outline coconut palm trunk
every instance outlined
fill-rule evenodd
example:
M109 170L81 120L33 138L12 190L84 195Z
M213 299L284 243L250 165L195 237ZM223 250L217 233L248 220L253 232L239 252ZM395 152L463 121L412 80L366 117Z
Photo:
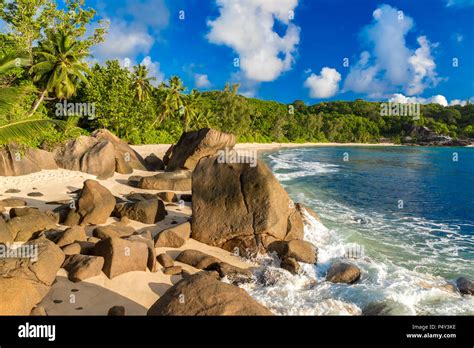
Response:
M46 89L44 90L43 90L40 96L36 101L29 112L27 117L31 117L36 111L44 99L46 95L47 91Z

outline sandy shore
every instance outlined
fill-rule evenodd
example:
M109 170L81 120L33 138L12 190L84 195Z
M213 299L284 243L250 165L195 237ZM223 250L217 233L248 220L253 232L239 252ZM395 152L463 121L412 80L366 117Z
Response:
M145 315L147 310L167 289L180 280L182 276L170 276L164 274L160 266L158 272L131 272L109 279L103 274L78 283L73 283L67 279L67 272L63 269L59 270L56 280L47 296L43 300L40 305L44 307L48 315L106 315L110 307L117 305L125 306L126 315ZM0 199L15 197L25 199L30 207L37 207L42 210L52 209L59 206L45 203L58 200L72 200L73 196L71 192L82 187L85 180L90 179L98 180L95 176L80 172L60 169L56 170L47 170L23 176L11 177L0 177ZM156 248L157 255L167 253L174 259L182 249L195 249L216 257L225 262L243 268L249 268L252 264L226 251L190 239L180 248ZM138 231L149 230L155 235L162 230L172 226L173 221L181 223L187 220L191 214L191 206L168 205L166 218L155 225L148 225L133 221L129 224ZM161 192L156 190L143 190L126 185L129 175L125 175L116 173L112 178L98 181L116 196L121 198L125 195L134 192L143 192L154 193ZM188 265L175 262L190 274L199 271ZM133 175L147 176L155 173L134 170ZM28 197L29 192L39 192L44 195L40 197ZM10 189L18 189L19 193L5 193ZM87 234L92 235L93 226L88 226ZM107 224L114 222L115 218L109 218Z
M378 143L374 144L364 143L239 143L234 147L238 151L246 151L253 150L260 152L271 151L286 148L311 147L330 147L353 146L361 147L380 146L402 146L402 145L391 143ZM153 153L162 159L167 149L172 145L168 144L151 144L147 145L140 145L132 146L135 150L143 156Z
M181 279L181 276L169 276L164 274L161 269L157 273L148 272L130 272L119 276L113 279L109 279L103 274L78 283L73 283L67 279L67 274L64 269L60 269L57 275L57 280L52 287L49 293L40 305L44 306L48 315L106 315L109 308L116 305L123 305L128 315L144 315L149 307L171 286ZM56 170L47 170L23 176L11 177L0 177L0 199L12 197L26 199L28 206L37 207L42 210L53 209L59 205L46 203L53 201L72 200L74 196L71 192L82 188L84 180L91 179L98 180L95 176L80 172L60 169ZM182 249L195 249L217 257L223 261L242 268L251 267L251 263L221 249L209 246L191 239L180 249L157 248L157 255L164 252L175 258ZM148 229L155 235L164 229L172 226L172 222L182 223L188 219L191 214L191 208L189 204L183 207L178 205L168 205L167 209L169 213L166 219L155 225L146 225L132 220L130 225L138 231ZM320 146L383 146L380 144L342 144L316 143L294 144L273 143L267 144L245 143L236 145L237 151L269 151L282 148ZM102 185L106 187L116 196L121 198L132 192L142 192L157 193L157 190L143 190L126 185L129 175L125 175L116 173L113 177L105 180L99 180ZM133 146L135 150L143 156L153 153L161 158L170 145L166 144ZM188 265L177 263L190 273L199 271ZM134 170L133 175L147 176L155 173ZM27 194L32 192L39 192L44 195L40 197L31 197ZM18 189L19 193L5 193L10 189ZM87 228L88 235L92 235L93 226ZM115 218L109 218L108 224L114 222Z

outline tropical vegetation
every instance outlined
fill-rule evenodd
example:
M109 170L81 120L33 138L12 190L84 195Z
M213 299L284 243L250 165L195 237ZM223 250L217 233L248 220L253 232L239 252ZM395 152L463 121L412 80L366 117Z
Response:
M61 9L51 0L0 0L0 18L7 26L0 34L0 145L14 141L33 146L51 146L67 139L105 127L120 137L134 144L145 143L171 143L177 141L182 132L208 127L236 134L240 142L378 142L386 140L399 142L414 125L426 126L437 133L455 138L474 138L474 105L470 104L445 107L437 104L422 105L420 118L401 116L382 116L380 111L381 103L361 100L328 102L308 106L301 100L290 104L245 97L239 94L239 84L227 84L222 90L210 91L188 90L179 76L173 76L165 81L157 81L145 64L129 68L121 65L119 61L94 62L91 52L93 46L103 41L107 30L107 23L102 23L91 32L87 29L96 14L94 10L84 7L84 0L66 0ZM58 103L75 103L94 106L94 114L86 116L57 114Z

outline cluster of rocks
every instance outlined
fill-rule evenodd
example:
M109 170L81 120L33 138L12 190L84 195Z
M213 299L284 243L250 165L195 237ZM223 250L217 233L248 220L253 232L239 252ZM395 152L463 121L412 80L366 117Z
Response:
M1 295L0 314L28 315L33 308L47 293L55 278L60 267L67 270L69 281L78 282L98 275L102 272L111 279L125 273L133 271L158 271L155 245L159 247L181 247L190 236L190 222L163 230L154 240L150 231L138 232L128 224L130 219L149 224L153 224L165 218L166 212L163 201L156 196L116 204L116 199L109 190L94 180L86 180L75 201L59 207L52 211L41 211L36 208L27 206L27 202L20 199L8 198L0 201L2 211L9 209L8 214L0 214L0 245L9 248L13 242L25 242L22 246L38 246L39 250L38 255L25 255L25 257L0 257L0 291ZM96 225L92 232L92 236L87 236L86 229L87 225ZM121 219L109 225L104 225L111 216ZM172 195L168 194L164 197L175 200ZM64 231L60 225L67 227ZM25 287L20 292L19 287Z
M115 172L126 174L132 173L134 169L142 170L157 171L164 169L164 164L157 156L153 155L143 158L126 143L105 129L95 131L91 136L81 136L57 147L50 152L42 149L24 149L14 144L4 147L0 152L0 176L15 176L24 175L40 171L44 169L56 169L60 168L88 173L96 176L100 179L105 179L113 176Z
M28 153L31 164L28 170L37 170L38 154L49 158L51 166L84 171L101 177L109 177L115 172L131 174L134 169L164 171L149 177L130 177L129 186L162 191L158 193L131 192L122 198L114 197L110 191L95 180L86 180L75 199L50 211L42 211L28 206L24 200L8 198L0 202L0 214L9 208L9 213L0 216L0 243L24 242L28 245L37 245L40 251L37 259L0 259L0 314L29 314L47 293L59 269L64 267L71 282L79 282L104 273L110 279L131 271L162 272L167 275L183 278L155 302L148 311L148 315L272 315L270 311L253 299L237 285L253 280L253 270L239 268L200 251L191 249L182 250L174 260L167 252L157 255L156 248L182 248L190 238L244 257L267 253L279 258L281 268L294 274L300 273L300 263L316 264L318 260L318 247L304 239L304 225L320 217L308 207L293 202L265 164L261 162L244 161L237 163L219 160L218 151L231 150L235 144L235 136L208 129L184 133L178 143L170 147L162 161L154 155L144 159L121 140L104 130L93 133L91 137L80 137L69 142L51 154L46 152ZM167 214L166 207L180 201L192 202L192 219L165 229L154 236L147 230L139 232L129 225L130 220L152 225L164 220ZM362 277L358 267L346 261L337 260L328 269L326 280L335 283L353 284ZM472 294L473 286L468 279L459 279L457 285L462 294ZM17 167L11 165L13 152L8 151L8 173L20 173ZM124 315L124 307L112 307L108 315ZM191 266L198 273L190 274L180 264ZM93 225L92 235L86 234L86 226ZM192 190L192 195L173 192ZM111 216L117 222L105 225Z
M471 144L470 140L457 139L453 139L452 137L444 135L440 135L432 130L425 126L418 126L412 125L407 131L408 135L402 138L402 142L407 145L437 146L467 146Z

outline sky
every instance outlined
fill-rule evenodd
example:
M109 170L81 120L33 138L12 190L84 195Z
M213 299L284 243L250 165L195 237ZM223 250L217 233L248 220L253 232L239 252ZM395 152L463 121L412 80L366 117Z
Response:
M362 99L405 102L436 102L443 105L463 103L474 96L474 0L401 0L393 1L355 0L348 1L338 0L86 0L87 5L96 9L99 17L111 21L106 41L93 49L94 59L103 62L109 59L119 59L123 65L145 64L159 81L178 74L190 91L193 87L202 90L222 89L226 82L241 83L240 93L249 96L288 103L298 100L313 104L325 101Z

